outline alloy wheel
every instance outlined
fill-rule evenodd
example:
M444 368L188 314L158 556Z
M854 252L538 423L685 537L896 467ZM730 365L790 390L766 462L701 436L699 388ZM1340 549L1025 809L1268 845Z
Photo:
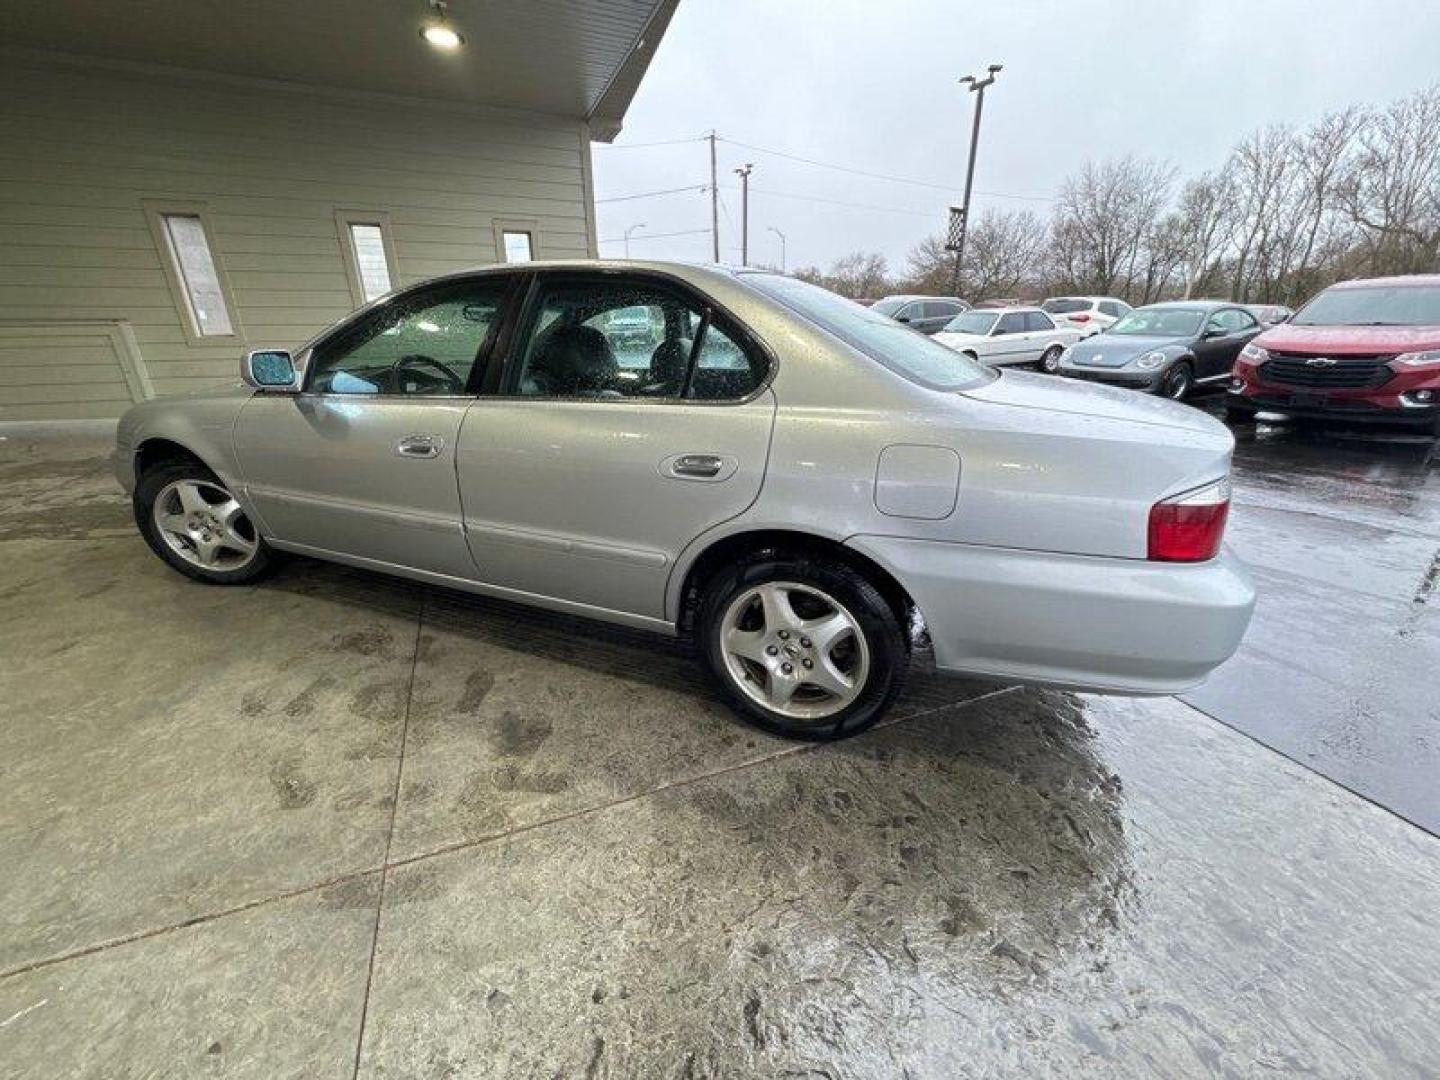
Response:
M720 645L727 673L741 692L763 707L791 719L816 720L836 714L855 701L865 685L870 666L870 650L856 617L833 597L812 586L791 582L768 582L744 591L728 606L720 626Z
M156 531L170 549L188 563L207 571L234 571L244 568L254 560L259 550L258 535L238 502L222 487L215 483L192 479L181 479L164 486L154 500L152 515Z
M1041 366L1044 371L1052 374L1058 372L1061 349L1053 346L1046 351L1041 358Z

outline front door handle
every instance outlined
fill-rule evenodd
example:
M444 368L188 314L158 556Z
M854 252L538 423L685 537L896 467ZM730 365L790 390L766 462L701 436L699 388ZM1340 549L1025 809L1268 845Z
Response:
M444 445L444 441L441 437L433 435L412 435L401 439L396 446L396 452L399 456L413 458L433 458L438 457Z
M661 472L681 480L727 480L737 467L734 459L715 454L678 454L661 462Z

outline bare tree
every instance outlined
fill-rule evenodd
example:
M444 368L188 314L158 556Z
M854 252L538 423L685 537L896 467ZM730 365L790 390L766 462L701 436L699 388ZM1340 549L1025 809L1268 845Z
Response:
M826 273L815 267L798 268L792 272L794 277L820 286L854 299L882 296L890 290L887 261L881 254L856 251L839 258Z
M989 209L981 215L970 229L964 271L965 292L974 300L1016 296L1035 288L1048 244L1048 231L1044 222L1031 210L1009 211Z
M1143 264L1145 239L1151 235L1167 204L1175 175L1172 166L1129 156L1096 164L1089 161L1063 183L1057 200L1052 230L1053 253L1057 275L1081 290L1105 294L1126 292Z
M1440 83L1397 101L1367 118L1359 130L1357 147L1339 187L1345 211L1361 232L1369 273L1404 273L1440 269Z

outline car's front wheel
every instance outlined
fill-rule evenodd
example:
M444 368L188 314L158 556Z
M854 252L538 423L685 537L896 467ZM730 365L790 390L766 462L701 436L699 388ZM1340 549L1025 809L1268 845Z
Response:
M133 499L136 522L150 548L176 570L194 579L213 584L237 585L250 583L268 571L274 555L237 500L214 474L199 464L177 463L158 466L145 472L138 480Z
M735 709L764 729L792 738L826 740L854 735L877 723L900 692L909 668L909 651L901 623L893 607L866 577L843 563L771 552L718 573L703 589L696 626L698 646L721 690Z
M1193 371L1187 362L1181 361L1171 366L1162 377L1158 391L1162 396L1179 401L1187 397L1193 386Z

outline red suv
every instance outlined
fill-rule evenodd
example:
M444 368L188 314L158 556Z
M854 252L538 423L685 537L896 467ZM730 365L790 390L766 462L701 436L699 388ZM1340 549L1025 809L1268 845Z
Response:
M1355 280L1333 286L1316 295L1288 321L1265 331L1242 350L1233 369L1227 400L1227 415L1251 419L1258 410L1278 411L1300 418L1343 420L1397 426L1440 434L1440 274Z

